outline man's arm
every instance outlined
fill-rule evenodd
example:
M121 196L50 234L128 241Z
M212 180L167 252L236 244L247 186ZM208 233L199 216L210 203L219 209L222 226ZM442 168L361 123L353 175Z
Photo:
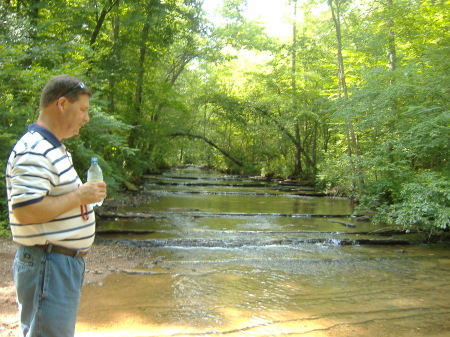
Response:
M36 203L13 209L13 213L18 222L23 225L41 223L50 221L56 218L62 214L82 205L94 203L106 198L106 184L103 182L90 182L82 185L75 191L59 196L46 196L40 201Z

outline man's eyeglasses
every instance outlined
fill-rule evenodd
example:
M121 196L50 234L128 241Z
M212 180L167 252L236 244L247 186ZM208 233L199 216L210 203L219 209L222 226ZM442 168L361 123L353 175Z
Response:
M69 96L74 93L79 89L83 89L87 86L82 82L79 82L76 86L70 89L59 97L65 97Z

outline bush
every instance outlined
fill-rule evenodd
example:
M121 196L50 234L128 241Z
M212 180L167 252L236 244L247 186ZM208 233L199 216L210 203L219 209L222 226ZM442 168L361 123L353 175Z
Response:
M384 222L400 226L407 230L427 231L430 235L441 233L450 226L450 181L446 177L433 173L422 173L416 177L415 182L405 183L400 192L400 201L391 205L387 204L381 204L378 208L378 214L375 219L376 223Z

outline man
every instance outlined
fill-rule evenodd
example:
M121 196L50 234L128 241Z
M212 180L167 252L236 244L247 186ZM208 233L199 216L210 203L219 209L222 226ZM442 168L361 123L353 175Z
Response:
M83 281L85 266L84 257L93 242L95 234L95 216L91 205L106 197L106 186L104 182L82 184L72 164L71 156L61 141L79 134L79 130L89 119L88 113L91 90L78 78L67 75L60 75L52 78L45 86L41 95L39 117L36 124L28 125L28 132L15 144L8 161L6 171L6 182L11 229L14 241L19 244L14 263L14 277L20 314L21 325L24 337L57 337L74 336L76 319Z

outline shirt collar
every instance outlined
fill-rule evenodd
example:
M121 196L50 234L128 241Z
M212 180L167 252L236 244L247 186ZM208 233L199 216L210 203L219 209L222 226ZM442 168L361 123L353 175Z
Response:
M37 124L33 123L28 126L28 131L31 132L37 132L39 133L50 142L53 146L58 147L60 147L62 144L49 130Z

